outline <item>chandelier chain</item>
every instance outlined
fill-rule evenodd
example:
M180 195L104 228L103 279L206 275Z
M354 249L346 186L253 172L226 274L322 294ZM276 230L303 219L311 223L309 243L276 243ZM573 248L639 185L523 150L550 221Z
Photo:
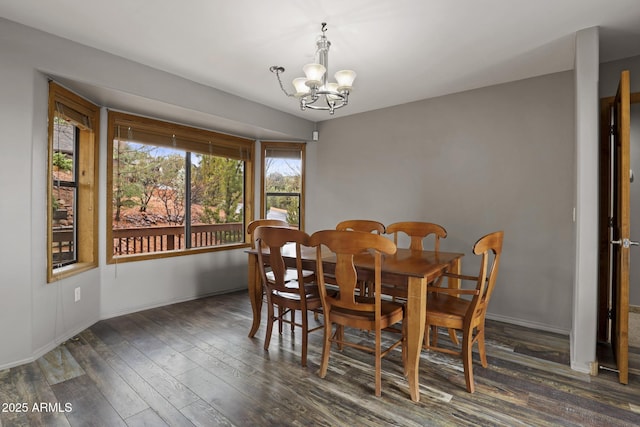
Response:
M289 97L295 97L295 94L287 92L282 82L280 75L280 73L284 71L284 67L271 66L270 70L275 73L281 89L284 94Z

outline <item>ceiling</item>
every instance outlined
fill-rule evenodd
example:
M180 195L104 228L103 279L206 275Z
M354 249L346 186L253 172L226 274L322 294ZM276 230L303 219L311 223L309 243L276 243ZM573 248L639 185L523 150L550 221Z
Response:
M599 25L601 63L640 54L640 2L635 0L325 0L312 2L308 0L117 0L88 2L84 0L0 0L0 16L236 95L314 121L330 119L328 112L300 111L297 101L284 95L269 67L277 64L287 68L282 78L289 91L291 79L302 75L301 66L314 61L315 41L320 33L321 22L327 22L327 36L332 44L329 56L329 74L346 67L358 73L348 107L335 112L337 117L573 68L575 32Z

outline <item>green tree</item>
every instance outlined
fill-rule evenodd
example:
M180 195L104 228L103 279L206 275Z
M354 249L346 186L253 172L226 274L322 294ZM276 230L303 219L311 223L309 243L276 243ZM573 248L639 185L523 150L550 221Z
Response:
M185 195L185 161L184 156L177 154L172 154L161 159L158 168L158 173L157 196L162 202L165 209L167 223L180 224L184 223Z
M121 221L121 209L124 207L131 207L136 206L135 196L139 193L138 185L134 177L135 172L135 168L138 163L139 152L135 149L128 142L122 141L115 141L113 148L114 169L113 178L113 197L112 204L114 208L114 221Z
M70 172L73 167L73 159L61 152L57 151L53 153L53 165L59 168L59 170Z
M192 169L192 203L199 200L205 208L200 220L206 223L235 222L240 220L242 214L238 210L238 204L242 200L244 191L243 168L244 163L242 161L214 156L198 155L198 166Z

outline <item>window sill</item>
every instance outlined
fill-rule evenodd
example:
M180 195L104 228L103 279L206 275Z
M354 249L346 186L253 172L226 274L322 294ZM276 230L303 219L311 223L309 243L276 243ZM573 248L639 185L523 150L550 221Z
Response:
M77 263L70 265L54 269L50 274L48 278L49 283L58 281L65 278L70 277L75 275L98 267L97 263L90 263L86 262L84 263Z

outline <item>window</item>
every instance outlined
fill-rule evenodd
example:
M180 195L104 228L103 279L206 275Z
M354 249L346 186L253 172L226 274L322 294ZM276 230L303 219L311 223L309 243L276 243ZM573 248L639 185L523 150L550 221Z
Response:
M162 257L237 247L245 242L244 224L250 219L252 194L254 141L201 129L115 112L109 112L107 176L109 180L107 187L109 204L107 217L112 219L108 231L108 262Z
M270 218L286 220L290 224L304 230L304 183L305 143L262 142L262 187L261 210L264 218Z
M50 282L97 266L97 183L99 107L89 102L51 81L49 88L49 134L48 231L48 281Z

